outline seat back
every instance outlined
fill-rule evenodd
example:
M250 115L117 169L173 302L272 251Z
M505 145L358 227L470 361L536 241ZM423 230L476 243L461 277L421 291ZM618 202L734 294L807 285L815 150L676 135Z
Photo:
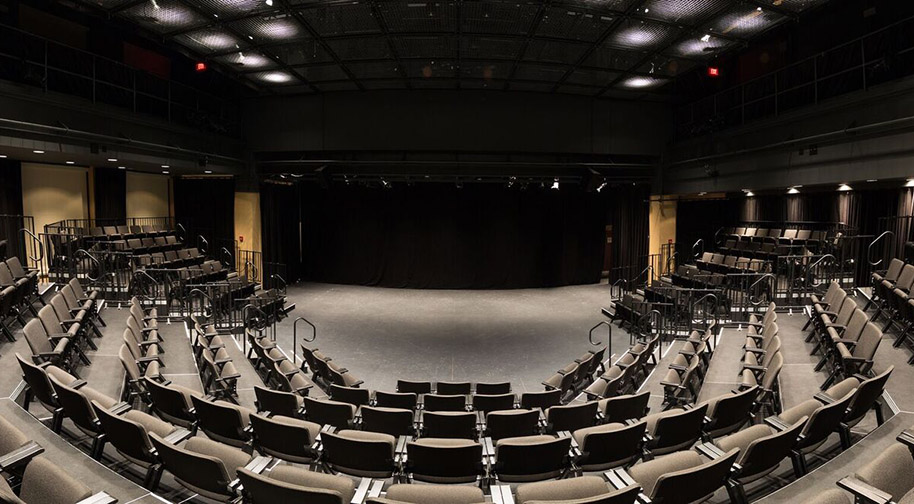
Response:
M739 459L741 467L740 478L750 478L761 473L765 473L778 466L784 458L786 458L797 443L799 435L806 423L807 417L803 417L788 428L780 432L772 430L772 434L756 439L748 445L745 452Z
M867 361L872 361L875 354L882 339L883 335L882 331L873 323L869 321L861 333L857 343L853 349L852 355L857 358L861 358Z
M118 451L132 458L150 463L154 463L158 460L152 451L152 444L148 437L146 429L140 424L120 415L115 415L95 401L91 401L95 414L100 423L102 429L105 433L107 441L113 445Z
M316 456L311 446L315 441L312 437L312 432L308 429L309 424L305 421L280 417L269 418L254 413L250 418L250 423L253 430L255 444L260 452L292 462L305 463ZM319 426L312 423L311 427L315 430L319 430Z
M258 386L254 386L254 390L256 399L256 404L258 412L262 412L267 411L274 415L290 417L295 417L299 415L300 406L296 394L289 392L278 391Z
M23 373L23 377L33 396L43 404L53 408L59 405L53 388L49 380L47 372L43 369L24 359L17 353L16 355Z
M91 490L81 482L71 476L56 464L44 457L35 457L26 467L20 489L19 500L28 503L49 503L49 504L77 502L92 496Z
M800 441L800 446L813 446L825 440L832 433L837 431L850 403L854 396L853 391L844 397L830 404L824 405L812 412L807 421L801 433L803 437Z
M625 423L626 420L633 419L640 419L646 415L650 393L648 390L641 393L618 396L610 398L606 401L604 414L606 423Z
M873 406L883 393L886 383L894 369L894 366L889 366L886 370L872 378L866 380L860 383L854 394L844 418L846 424L853 425L860 421Z
M499 383L476 383L475 390L475 394L490 395L510 394L512 390L510 382L501 382Z
M395 438L378 433L365 433L361 436L355 437L356 431L350 431L344 430L337 433L323 432L321 436L323 448L324 459L332 468L350 475L359 476L384 478L389 477L395 471L394 456ZM365 437L364 434L372 434Z
M677 413L664 416L658 420L655 429L654 442L650 445L653 452L668 452L691 447L701 436L704 418L707 410L707 404Z
M370 391L366 389L362 389L343 386L335 384L331 384L329 390L330 396L334 401L343 402L359 406L368 404L370 400Z
M512 437L521 436L528 436L536 434L538 428L539 412L535 410L521 409L510 409L506 410L489 412L486 416L486 427L488 436L495 440Z
M233 407L204 399L193 395L191 399L201 428L207 436L221 442L237 442L244 443L249 439L249 435L245 432L246 424L239 410Z
M472 391L472 384L469 382L437 382L436 389L436 394L443 395L469 395Z
M503 439L496 445L496 471L500 480L509 482L514 481L537 481L556 477L562 473L567 464L568 451L571 443L571 437L555 438L548 436L530 436L532 437Z
M353 419L355 411L355 406L349 404L336 401L314 399L306 396L303 400L305 405L306 417L308 420L321 425L330 425L342 429L349 428Z
M407 409L410 410L416 410L418 401L418 397L416 393L394 393L378 391L375 394L376 405L381 407Z
M229 485L234 477L234 471L231 475L221 460L215 457L194 452L191 448L214 442L203 438L192 438L183 448L172 444L153 433L148 434L165 467L180 483L191 486L195 489L202 489L208 492L229 497L233 496L233 492L229 489Z
M695 467L662 475L657 481L650 496L653 502L661 503L668 502L696 502L712 494L724 484L739 453L735 448L716 460L710 461Z
M87 397L77 390L61 383L54 376L50 375L48 377L53 387L61 406L66 414L77 426L85 431L98 433L100 430L95 413L92 406Z
M539 408L545 411L548 408L554 406L559 405L562 397L562 391L558 390L550 390L552 391L534 392L526 392L522 394L520 400L521 408L528 409L532 409Z
M423 399L423 404L426 411L466 411L466 396L462 395L450 395L426 394Z
M51 305L46 305L39 310L38 317L45 330L49 334L58 334L64 332L61 326L60 320L57 315L54 309Z
M31 319L24 327L23 332L33 356L37 357L42 353L52 353L54 349L51 345L44 327L38 319Z
M878 454L875 458L858 469L855 475L861 481L890 494L893 502L897 502L914 488L914 461L908 448L900 443L893 443Z
M432 386L431 382L424 381L420 382L404 380L397 380L397 392L402 393L431 394Z
M903 268L905 263L900 259L896 258L892 258L887 269L883 279L893 282L896 281L901 272Z
M415 480L437 483L466 483L475 481L482 470L482 445L477 442L466 440L425 438L418 441L407 443L407 470Z
M475 439L476 435L476 425L477 417L474 413L466 412L455 412L443 411L439 412L425 411L422 416L423 431L425 437L439 438L450 438Z
M482 394L477 394L473 396L473 410L480 411L487 413L493 411L513 409L516 398L513 393L505 393L503 394L494 395Z
M895 287L900 288L904 290L909 290L914 282L914 265L910 264L906 264L903 268L895 284Z
M414 418L413 410L397 408L377 407L363 406L361 409L361 416L362 420L361 425L362 430L387 434L395 436L407 435L411 435L414 430L413 422Z
M145 378L144 381L152 402L153 408L157 414L165 420L175 424L185 426L196 423L197 419L191 410L193 406L188 401L180 391L169 387L149 378Z
M569 431L572 432L582 428L593 426L596 421L596 416L598 405L594 400L588 403L559 406L555 406L546 410L546 415L549 432Z
M630 463L642 454L643 439L647 428L647 422L642 421L629 425L615 424L613 429L603 428L598 432L588 432L583 439L583 444L580 448L583 454L581 465L588 467L613 467Z
M727 394L717 401L713 411L709 411L708 416L713 420L709 430L716 432L727 433L737 430L749 420L755 399L758 393L758 386L752 386L744 390L736 393Z

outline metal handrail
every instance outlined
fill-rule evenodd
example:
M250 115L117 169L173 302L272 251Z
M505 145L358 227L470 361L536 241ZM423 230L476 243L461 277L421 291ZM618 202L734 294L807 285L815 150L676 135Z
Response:
M249 309L253 309L258 311L263 316L265 320L269 320L269 316L260 308L250 303L249 303L243 307L241 315L242 319L243 327L245 332L245 337L247 335L248 330L253 329L248 327L248 315ZM247 336L242 341L243 349L243 353L247 356Z
M304 317L298 316L293 323L293 347L292 351L293 355L293 364L297 364L297 328L299 322L303 322L309 325L312 329L312 335L311 339L304 339L304 342L312 342L316 340L317 333L316 326Z
M42 241L38 237L37 235L30 230L26 228L22 228L20 231L28 235L38 244L38 249L39 255L37 258L30 255L29 254L28 258L33 261L40 264L40 263L44 258L44 250Z
M640 272L636 277L631 280L630 284L637 285L636 281L641 279L646 273L650 272L650 276L649 279L653 279L653 265L650 264ZM650 282L648 281L646 284Z
M830 258L831 259L836 261L837 259L834 255L830 254L825 254L808 267L808 270L811 270L816 267L826 259Z
M874 262L871 260L873 247L881 240L890 234L893 238L896 234L892 231L885 231L872 241L868 247L867 252L867 261L870 266L878 266L883 262L883 258L880 258L878 261Z
M771 273L766 273L761 276L754 282L749 286L749 302L754 306L760 306L763 302L760 297L756 302L753 298L753 293L755 288L762 280L769 279L775 279L776 281L776 276ZM768 285L769 295L769 300L771 297L771 282L769 281Z
M197 238L198 244L198 248L201 248L201 252L205 253L204 254L208 252L209 243L208 242L204 236L200 235L199 234ZM201 247L200 245L201 241L205 246Z
M155 291L159 291L158 290L159 281L143 269L139 269L134 272L134 283L136 283L136 276L145 276L150 280L157 286ZM144 298L150 298L146 295L143 295Z
M248 259L245 262L245 272L247 277L248 268L251 267L250 268L253 272L253 274L251 278L252 281L255 281L258 275L257 276L258 271L256 265L252 260Z
M95 257L85 249L77 249L73 256L77 256L81 253L87 257L96 267L101 274L101 262ZM96 282L101 278L99 277L94 278L87 272L87 278L92 282Z
M180 230L180 236L182 239L182 241L186 241L187 237L187 233L186 229L181 223L177 223L176 226L176 230Z
M699 257L704 253L705 249L704 245L704 241L703 239L699 239L692 245L691 249L692 255L693 253L693 258L697 258ZM700 252L696 253L695 250L700 244L701 246Z
M188 304L192 301L195 294L199 294L202 300L206 300L209 301L211 307L213 306L213 302L211 297L205 292L199 288L193 288L187 295L185 304ZM202 312L205 316L205 303L200 304L204 308Z
M220 251L223 255L223 256L227 256L229 260L227 264L232 266L233 268L234 266L234 256L231 251L229 251L226 247L222 247Z
M672 261L677 257L678 253L679 252L673 252L668 258L666 264L666 268L667 274L672 274L672 271L670 266L671 262Z
M282 283L282 287L283 288L279 289L282 293L286 293L287 284L283 277L276 273L270 275L272 280L277 280L277 279Z

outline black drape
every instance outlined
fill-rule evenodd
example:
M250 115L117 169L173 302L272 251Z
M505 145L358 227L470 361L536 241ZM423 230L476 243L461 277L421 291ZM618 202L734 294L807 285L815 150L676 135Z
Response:
M300 223L300 184L290 184L263 183L260 189L261 218L262 222L262 249L264 262L269 263L284 265L283 278L290 283L299 282L302 278L302 273Z
M99 225L119 225L124 223L126 218L126 171L108 168L96 168L94 172L95 192L94 196L95 208L95 217Z
M731 225L742 218L745 214L747 206L745 202L733 199L714 199L710 200L684 200L679 202L677 206L676 239L679 245L678 252L690 257L692 251L691 247L700 239L704 241L704 250L709 251L714 250L714 240L716 232L722 227Z
M7 240L6 251L0 251L0 255L4 253L9 256L16 255L24 262L26 258L21 240L20 229L29 225L22 218L23 210L21 164L18 160L0 159L0 217L0 240Z
M199 235L204 236L210 245L208 252L215 254L224 246L234 254L234 178L223 178L208 177L204 178L174 178L174 204L176 221L187 229L190 240L195 244Z
M324 189L317 185L305 183L298 186L301 233L301 279L325 282L411 288L506 288L541 287L599 282L603 264L607 195L587 192L573 184L559 190L533 189L521 190L494 184L468 184L460 189L451 184L422 183L411 186L397 184L391 189L343 186ZM286 262L287 271L294 271L297 251L296 224L288 214L295 211L296 188L264 183L262 190L264 262Z
M613 262L609 279L611 283L621 278L628 280L635 280L648 264L649 242L649 208L650 188L646 186L633 186L614 189L607 194L607 220L613 225L613 235L612 254Z

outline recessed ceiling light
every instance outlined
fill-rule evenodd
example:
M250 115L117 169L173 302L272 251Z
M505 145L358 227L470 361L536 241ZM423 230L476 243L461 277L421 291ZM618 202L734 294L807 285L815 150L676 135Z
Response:
M168 174L171 173L167 170L163 170L162 173L164 174Z
M905 185L905 187L914 187L914 179L908 179Z
M43 154L46 152L43 150L33 150L33 153L38 154Z
M68 161L70 160L64 162L68 165L72 165L76 163L73 161Z
M876 182L879 180L877 179L867 179L866 182L871 183Z
M123 170L127 169L126 168L125 166L118 166L118 169Z
M107 161L110 162L116 162L119 161L115 158L108 158Z
M170 165L161 165L161 168L165 169L169 169L170 167Z
M844 192L845 191L852 191L852 187L847 184L840 184L837 190L840 191Z
M792 187L788 189L787 194L791 194L791 195L795 194L799 194L800 191L796 188L798 187Z
M700 40L703 42L709 42L710 38L710 34L706 34L702 36Z
M7 155L4 155L0 154L0 159L4 159L7 158Z
M205 170L204 173L208 174L212 174L213 173L212 170Z
M273 5L273 0L265 0L265 4L272 7Z

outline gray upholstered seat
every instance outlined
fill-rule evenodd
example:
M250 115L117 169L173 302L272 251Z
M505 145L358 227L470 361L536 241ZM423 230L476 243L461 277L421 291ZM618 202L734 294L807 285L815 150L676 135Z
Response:
M466 486L424 485L396 484L389 487L384 498L370 498L365 502L369 504L482 504L486 502L483 492L478 487Z
M516 504L576 504L580 503L619 504L629 504L634 502L640 489L636 485L617 490L611 488L600 476L585 476L556 481L529 483L518 486L515 498Z

